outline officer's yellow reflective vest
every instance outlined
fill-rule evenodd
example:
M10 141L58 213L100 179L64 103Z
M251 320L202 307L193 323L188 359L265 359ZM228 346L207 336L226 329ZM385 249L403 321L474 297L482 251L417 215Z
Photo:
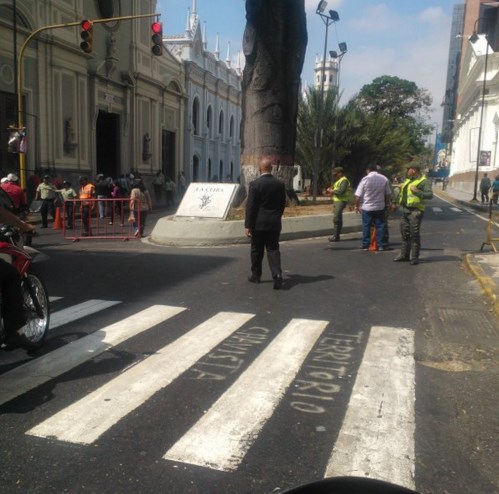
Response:
M334 183L333 188L334 193L333 200L335 202L347 202L348 200L348 187L350 186L350 182L348 181L347 177L343 176L338 180ZM348 184L347 188L344 194L339 194L340 187L345 180Z
M408 179L405 180L400 189L399 199L399 203L402 204L405 189L407 186L407 193L406 206L410 208L417 208L422 211L424 211L425 207L423 200L414 194L409 186L414 186L416 187L426 179L425 175L419 178L414 180Z

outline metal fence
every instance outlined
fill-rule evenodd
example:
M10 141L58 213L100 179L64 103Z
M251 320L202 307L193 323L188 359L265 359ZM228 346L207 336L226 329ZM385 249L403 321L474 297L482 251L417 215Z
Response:
M82 239L116 239L126 241L133 238L140 238L141 225L140 202L135 200L134 209L136 216L132 222L129 198L119 198L117 199L80 199L68 200L64 202L60 216L55 222L59 222L64 238L74 241L78 241Z

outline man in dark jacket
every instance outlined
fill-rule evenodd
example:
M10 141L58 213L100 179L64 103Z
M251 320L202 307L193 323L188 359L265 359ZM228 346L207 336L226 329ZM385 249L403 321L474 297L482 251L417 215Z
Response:
M279 241L282 225L281 221L286 202L286 195L284 182L272 176L272 162L264 158L259 165L260 177L250 183L246 207L245 222L245 235L251 238L251 276L247 279L253 283L259 283L262 272L262 264L265 248L271 273L274 281L273 288L280 289L283 282L279 246Z

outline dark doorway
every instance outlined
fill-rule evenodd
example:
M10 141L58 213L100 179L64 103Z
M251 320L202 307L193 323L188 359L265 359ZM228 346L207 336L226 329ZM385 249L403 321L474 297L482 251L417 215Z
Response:
M174 181L176 180L175 171L175 133L169 131L163 130L162 133L162 171L165 176L170 178Z
M120 176L120 155L119 151L120 143L120 118L118 114L108 113L101 110L98 115L96 129L96 173L102 173L106 177L116 178Z

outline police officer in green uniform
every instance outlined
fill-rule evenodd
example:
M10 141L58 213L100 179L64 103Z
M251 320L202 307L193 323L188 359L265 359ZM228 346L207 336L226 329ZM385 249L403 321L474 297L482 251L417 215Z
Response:
M425 200L431 199L433 195L431 184L421 172L420 164L410 164L408 167L407 178L401 186L398 198L398 202L402 210L402 216L400 226L402 241L400 254L394 260L395 262L410 261L410 265L417 265L419 261L420 241L420 229L425 207Z
M333 219L334 231L332 236L327 239L331 242L335 242L339 241L343 223L343 212L348 202L348 190L350 186L350 183L346 176L344 176L344 171L342 167L336 167L333 171L334 184L332 188L328 188L328 192L332 193L333 199Z

